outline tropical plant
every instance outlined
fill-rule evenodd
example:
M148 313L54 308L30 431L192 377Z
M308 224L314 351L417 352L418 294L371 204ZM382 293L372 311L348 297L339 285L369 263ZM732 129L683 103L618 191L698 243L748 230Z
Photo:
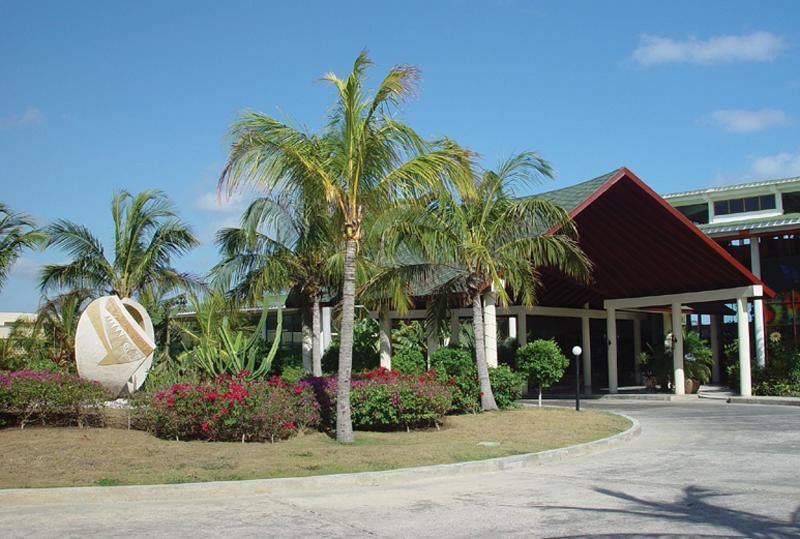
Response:
M709 383L711 377L711 371L713 362L712 357L712 352L707 341L703 340L698 333L691 331L684 331L684 365L685 377L689 379L694 379L703 384Z
M42 334L48 342L46 356L61 368L67 370L74 370L76 366L75 361L75 337L80 316L89 298L88 291L81 289L77 289L47 300L40 306L36 320L36 330L41 330Z
M312 200L302 197L295 197L289 192L271 197L258 198L251 203L242 216L240 228L224 228L217 233L217 242L224 258L211 272L228 288L232 288L234 297L243 302L264 296L265 292L281 292L292 288L298 292L303 306L303 322L310 320L312 372L315 377L322 375L320 336L321 329L320 304L323 291L332 287L333 277L337 270L338 238L329 210L323 199Z
M43 232L37 229L34 220L28 215L14 211L5 204L0 201L0 290L2 290L11 268L19 258L23 250L40 247L46 238Z
M251 379L265 378L279 349L282 329L282 307L277 308L277 322L275 338L268 351L265 351L262 337L270 308L268 296L264 298L259 319L254 330L248 331L242 329L232 330L230 318L234 313L221 313L214 307L224 303L224 298L219 291L213 293L203 302L193 301L198 307L195 311L195 324L184 324L184 331L193 343L192 347L179 356L181 362L186 362L187 358L191 358L196 366L210 378L215 378L223 374L241 376Z
M486 410L498 409L491 389L485 352L483 302L486 295L492 293L502 305L507 305L513 294L523 305L534 305L541 268L552 268L573 279L584 281L589 279L590 263L578 244L576 228L565 211L547 200L534 198L513 198L515 185L530 185L551 175L550 165L535 153L523 152L503 162L498 170L477 173L469 189L456 182L453 196L441 196L424 207L413 205L384 214L381 226L388 250L398 254L396 273L405 274L405 280L417 288L417 294L433 294L434 300L429 308L441 320L452 302L472 306L475 355L481 390L481 409Z
M363 51L355 61L352 71L344 80L331 73L322 77L337 90L337 101L326 129L321 136L312 136L263 114L251 112L244 114L231 128L233 141L229 157L220 179L220 186L233 190L243 182L253 182L281 192L303 192L303 198L323 199L334 208L342 235L343 258L341 343L337 395L337 441L349 443L353 441L349 394L350 389L358 248L364 233L363 225L365 216L397 203L404 198L416 196L462 170L467 153L448 141L432 144L425 141L408 126L394 118L393 111L413 93L418 76L417 68L400 65L391 69L371 96L364 94L363 85L366 71L372 62Z
M522 395L525 383L525 376L521 373L515 371L507 365L500 365L495 368L489 368L489 374L493 392L495 398L499 408L503 409L513 407L515 403Z
M526 374L532 382L538 386L538 405L542 407L542 390L550 387L562 378L566 369L569 365L569 361L554 340L538 339L519 348L517 352L517 365L519 370Z
M180 324L177 316L187 305L187 296L185 292L171 290L167 287L157 286L157 287L144 289L140 295L139 301L148 313L153 324L155 336L155 341L160 350L158 357L158 364L167 363L173 359L173 349L179 344L178 340L180 336Z
M475 360L470 352L462 348L450 347L444 347L436 350L431 354L430 363L431 369L435 371L439 379L452 381L452 412L459 413L477 413L481 390L479 386Z
M35 317L18 319L13 325L8 338L0 340L0 370L31 369L35 370L46 369L53 370L74 371L76 367L75 360L75 336L80 315L88 297L85 290L78 289L52 298L48 298L41 304Z
M375 319L363 317L356 320L354 324L352 370L353 372L370 371L378 368L380 361L379 357L378 342L379 324ZM322 357L322 368L324 373L333 373L338 372L338 363L340 355L341 342L340 337L336 335Z
M392 369L403 374L418 374L426 371L427 367L426 358L420 350L415 348L404 348L392 354L391 363Z
M107 258L101 241L84 226L61 218L44 229L48 236L47 245L64 249L72 260L64 265L54 264L44 266L40 275L41 290L81 288L91 290L93 295L115 294L122 298L135 298L146 289L160 286L172 289L198 287L201 283L198 278L187 273L181 273L171 266L173 257L185 253L199 243L189 226L178 218L171 203L162 191L146 191L134 195L120 190L112 199L111 209L114 225L113 259Z

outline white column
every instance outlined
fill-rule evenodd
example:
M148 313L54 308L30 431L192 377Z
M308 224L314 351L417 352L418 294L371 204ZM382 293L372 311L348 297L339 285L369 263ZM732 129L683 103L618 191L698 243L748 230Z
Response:
M736 299L737 305L738 348L739 349L740 375L740 394L743 396L750 396L752 392L751 385L750 352L749 325L747 310L747 297L740 297Z
M313 331L308 321L301 311L300 315L303 317L302 324L302 358L303 368L306 373L312 373L312 363Z
M618 392L617 352L617 340L616 317L616 312L614 307L609 307L606 309L607 315L607 328L608 350L608 376L609 392L613 394Z
M459 345L460 321L459 316L457 312L453 310L450 315L450 334L449 345Z
M331 307L321 307L321 338L319 339L322 353L324 353L330 345L332 340L331 312L332 312Z
M527 344L527 313L523 312L517 316L517 339L520 346Z
M484 326L485 354L488 367L492 368L496 368L498 364L497 347L497 333L496 310L496 295L492 288L484 294Z
M587 395L592 393L591 360L590 319L588 315L581 318L581 326L583 357L583 363L582 374L584 385L584 391ZM588 310L588 304L583 306Z
M641 319L637 317L633 321L633 328L634 366L635 381L636 385L641 384L640 367L640 355L642 351L641 330Z
M517 339L517 317L512 316L508 318L509 338L512 339Z
M380 366L391 370L391 318L388 308L380 313L379 349Z
M684 359L683 344L683 333L681 313L681 303L672 303L671 308L673 342L672 349L673 353L674 385L674 393L677 395L685 395Z
M712 384L720 384L720 357L719 353L720 349L719 344L719 329L720 319L719 315L710 315L710 336L709 340L712 353Z
M764 320L764 311L763 300L759 299L753 300L754 320L755 354L756 364L761 367L765 366L766 350L766 346ZM750 237L751 271L756 277L761 278L761 269L759 243L759 237Z
M671 312L662 312L663 330L664 337L665 337L672 332L672 317Z

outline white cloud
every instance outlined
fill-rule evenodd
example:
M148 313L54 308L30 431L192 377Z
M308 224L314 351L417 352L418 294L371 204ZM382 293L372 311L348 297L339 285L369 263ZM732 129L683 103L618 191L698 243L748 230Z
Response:
M631 57L641 65L647 66L665 63L688 63L704 65L719 63L731 63L737 61L770 61L786 46L782 37L763 31L745 35L727 35L715 36L702 40L692 37L682 41L664 37L645 34L640 37L639 45Z
M727 132L734 133L738 133L762 131L771 127L787 125L791 123L791 119L783 110L765 109L756 111L742 110L720 110L712 112L709 116L711 122Z
M771 155L763 156L759 156L752 158L750 175L759 179L776 179L800 176L800 150L796 153L782 152Z
M38 108L30 107L20 114L13 115L0 118L0 129L10 129L41 124L44 120L44 116Z
M28 280L35 280L38 276L41 265L33 259L25 257L19 257L11 268L10 275Z
M208 192L201 195L197 200L197 207L202 210L223 213L228 213L239 212L244 209L245 204L245 200L242 195L237 193L229 196L225 194L219 194L216 192Z

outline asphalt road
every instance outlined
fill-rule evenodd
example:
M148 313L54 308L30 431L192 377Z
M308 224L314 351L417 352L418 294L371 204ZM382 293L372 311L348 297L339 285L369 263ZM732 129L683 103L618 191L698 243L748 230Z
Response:
M86 496L76 491L59 501L12 503L0 496L0 537L178 537L266 537L481 537L800 537L800 407L729 404L711 401L642 403L597 401L587 405L622 412L641 421L642 435L622 447L520 470L456 475L452 477L403 481L372 481L364 485L307 486L280 493L260 482L248 482L223 494L183 487L137 491L135 499L125 500L125 490L116 490L111 500Z

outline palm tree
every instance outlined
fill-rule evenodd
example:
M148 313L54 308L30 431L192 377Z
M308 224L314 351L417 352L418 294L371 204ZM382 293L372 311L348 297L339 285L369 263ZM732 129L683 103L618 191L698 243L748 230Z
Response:
M200 280L193 275L179 272L170 265L173 257L184 253L199 244L190 227L178 218L171 203L162 191L145 191L135 195L122 191L114 194L111 207L114 224L114 260L107 259L101 241L84 226L62 219L46 227L48 246L56 246L67 251L72 260L64 265L45 265L40 274L40 286L41 290L80 288L90 289L93 295L115 294L122 298L136 297L146 290L161 286L172 289L201 286Z
M231 128L233 142L228 160L220 178L220 186L233 190L242 182L254 182L284 192L304 192L303 197L322 199L335 208L337 218L341 223L343 255L341 334L337 390L337 441L349 443L353 440L349 393L351 376L358 248L363 235L363 220L365 215L396 204L398 200L438 185L463 169L466 152L450 142L428 143L409 127L391 116L392 112L413 93L418 79L418 69L408 66L392 67L372 96L365 95L363 85L366 71L372 62L363 51L355 60L352 72L344 80L331 73L322 78L336 87L337 101L323 136L316 137L259 113L245 113Z
M0 291L3 286L13 265L18 259L24 249L35 248L43 244L45 237L43 233L37 229L33 220L30 216L14 211L0 201Z
M541 267L555 268L571 278L585 282L589 277L590 263L578 245L576 231L566 212L548 201L534 198L513 198L514 186L533 183L552 174L549 165L534 153L525 151L505 161L498 170L476 173L474 189L455 189L451 196L441 197L424 207L416 205L384 214L381 226L388 252L405 253L394 271L419 289L427 289L435 298L430 309L441 312L454 297L472 307L476 362L481 391L481 406L484 411L497 409L491 388L485 354L483 296L493 291L502 305L507 305L513 296L527 306L534 305Z
M188 305L186 292L176 290L168 285L162 285L154 287L146 287L139 295L138 300L150 316L154 327L155 339L161 349L159 356L159 362L166 364L172 359L171 352L173 337L179 337L181 332L177 314Z
M39 308L35 325L34 332L41 331L42 336L48 341L48 357L59 366L75 368L75 338L78 322L82 311L89 298L88 290L76 289L46 300Z
M211 271L229 287L233 286L233 296L240 300L256 302L267 292L281 292L292 288L299 293L303 306L305 328L311 320L311 371L314 376L322 376L320 336L320 304L323 291L332 287L338 259L338 235L328 207L319 200L294 200L286 194L269 197L262 197L253 201L242 216L240 228L224 228L217 233L217 241L224 259Z

